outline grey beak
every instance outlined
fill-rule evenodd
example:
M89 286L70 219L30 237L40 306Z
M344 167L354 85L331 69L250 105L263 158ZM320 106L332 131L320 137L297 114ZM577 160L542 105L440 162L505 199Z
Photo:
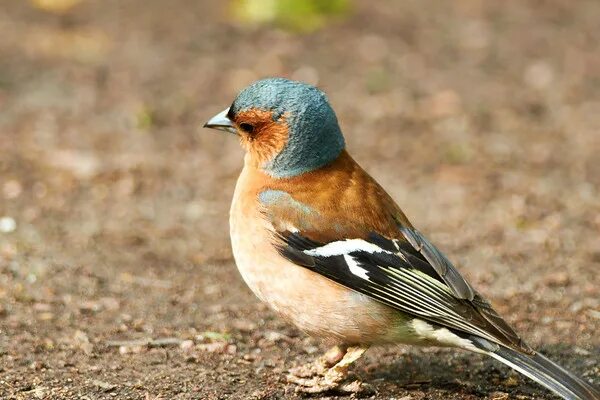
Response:
M207 122L205 123L203 127L208 128L225 131L235 134L238 133L232 121L227 117L229 111L229 107L221 112L214 116Z

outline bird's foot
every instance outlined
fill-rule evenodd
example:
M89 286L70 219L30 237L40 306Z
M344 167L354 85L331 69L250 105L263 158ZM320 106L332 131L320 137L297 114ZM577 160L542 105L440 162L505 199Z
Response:
M313 362L293 368L289 370L288 381L292 382L292 379L301 378L324 377L328 370L342 360L347 351L347 346L334 346L323 355Z
M308 377L293 373L293 372L287 376L288 381L297 385L296 391L304 393L316 394L327 392L350 393L361 394L372 393L373 389L368 385L363 383L358 380L348 380L348 367L366 351L366 347L349 347L343 355L340 360L328 369L326 369L327 363L323 362L328 356L333 356L334 352L332 350L323 357L313 364L314 368L309 368L305 371L297 371L302 373L307 372L316 372ZM324 372L319 373L322 366ZM334 356L330 360L335 360Z

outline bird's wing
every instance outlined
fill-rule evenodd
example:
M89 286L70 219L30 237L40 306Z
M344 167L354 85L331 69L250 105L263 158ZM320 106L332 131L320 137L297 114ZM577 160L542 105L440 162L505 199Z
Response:
M311 239L311 234L294 229L274 232L273 243L283 257L330 279L348 288L361 293L398 310L454 331L477 336L525 352L531 351L514 331L496 312L486 300L474 291L442 253L413 228L399 227L399 238L389 239L373 231L363 238L341 237L325 242L319 242ZM471 293L467 297L461 293Z
M277 233L274 242L281 255L297 264L310 269L340 284L413 316L462 332L482 337L494 342L522 350L529 350L510 326L496 313L488 302L474 291L472 299L458 297L453 289L447 282L447 271L462 279L455 268L450 264L443 270L434 266L432 262L448 262L446 258L417 232L413 230L410 237L416 237L424 247L414 245L407 240L389 239L373 232L366 238L348 238L322 243L311 240L307 233L286 231Z

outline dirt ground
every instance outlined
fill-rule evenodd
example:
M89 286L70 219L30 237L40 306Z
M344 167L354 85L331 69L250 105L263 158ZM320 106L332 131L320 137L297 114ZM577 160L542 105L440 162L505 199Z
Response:
M24 1L0 0L0 351L0 399L274 399L299 397L284 379L286 369L314 359L324 347L283 322L256 299L244 285L233 262L228 237L228 209L243 154L234 138L199 128L210 117L230 104L237 91L258 77L278 75L318 83L330 96L353 156L386 187L416 225L432 239L529 342L576 373L600 384L600 58L599 1L387 1L372 4L356 1L350 13L311 33L298 34L268 26L244 26L233 20L224 1L87 0L62 13L47 12ZM525 378L491 360L458 351L397 347L371 349L353 371L376 389L375 399L549 399L554 397Z

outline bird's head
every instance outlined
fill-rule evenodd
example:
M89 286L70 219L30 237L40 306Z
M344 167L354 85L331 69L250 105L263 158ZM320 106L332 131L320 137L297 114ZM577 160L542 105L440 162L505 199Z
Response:
M324 93L315 87L304 83L280 78L268 78L253 83L241 91L230 107L210 119L204 126L233 133L239 136L242 144L246 150L248 161L268 174L277 178L293 177L319 168L335 160L345 147L344 140L335 114Z

